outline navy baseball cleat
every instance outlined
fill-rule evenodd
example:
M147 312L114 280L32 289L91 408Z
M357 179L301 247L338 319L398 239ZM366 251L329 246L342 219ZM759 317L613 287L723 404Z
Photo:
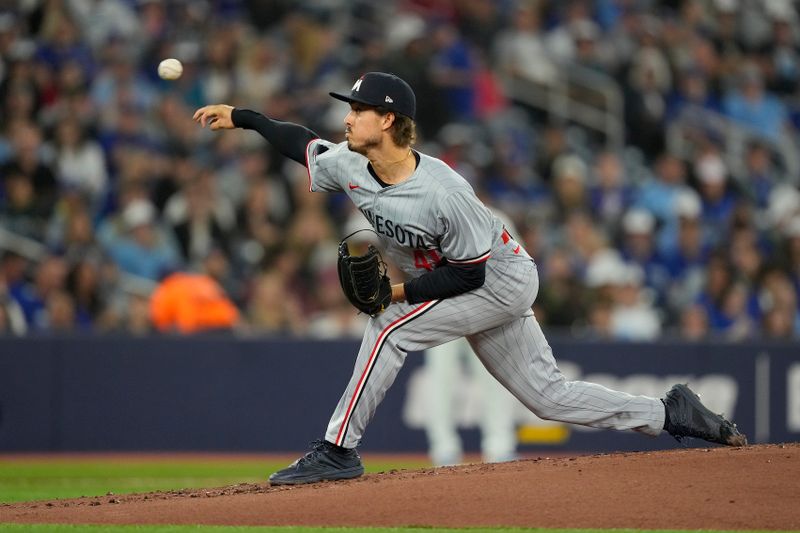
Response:
M334 480L349 479L361 476L365 472L360 457L356 450L340 447L324 440L316 440L312 442L312 450L287 467L269 476L270 485L291 485L313 483L325 480Z
M746 436L738 431L736 425L726 419L721 415L715 414L702 404L699 397L684 384L675 384L662 401L665 405L666 415L665 430L680 442L685 437L697 437L707 441L730 446L747 446Z

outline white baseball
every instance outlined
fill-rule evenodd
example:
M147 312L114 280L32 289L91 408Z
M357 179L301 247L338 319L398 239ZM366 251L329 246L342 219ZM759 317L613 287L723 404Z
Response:
M169 80L173 80L177 79L182 75L183 67L180 61L174 58L168 58L161 61L158 67L158 74L162 79Z

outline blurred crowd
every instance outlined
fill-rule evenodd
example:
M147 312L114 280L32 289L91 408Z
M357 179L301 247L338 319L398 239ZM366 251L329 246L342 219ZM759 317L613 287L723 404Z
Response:
M336 271L336 242L365 221L343 195L308 194L306 169L274 152L256 133L239 130L214 135L191 120L193 110L207 103L228 103L308 126L326 139L342 141L346 105L329 98L328 90L347 90L363 71L390 71L408 80L418 95L419 149L443 159L468 179L484 201L512 219L540 269L541 287L534 309L545 329L588 337L645 340L668 336L696 339L796 338L800 333L800 177L780 161L774 146L796 149L800 119L800 16L792 0L400 0L377 2L362 0L22 0L0 3L0 333L17 335L53 332L189 332L210 329L328 338L361 335L363 322L341 294ZM624 96L624 146L612 146L602 137L506 88L514 80L546 88L573 70L596 72ZM704 112L746 135L743 151L733 164L723 132L703 127ZM155 66L166 56L182 60L185 74L177 81L159 80ZM672 150L667 133L678 120L689 124L689 150Z

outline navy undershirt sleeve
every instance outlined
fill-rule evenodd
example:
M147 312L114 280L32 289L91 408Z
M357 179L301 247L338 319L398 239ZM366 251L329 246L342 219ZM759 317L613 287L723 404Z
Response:
M316 133L300 125L288 122L277 121L251 110L235 108L230 116L235 127L254 130L261 135L283 155L306 166L306 156L305 152L309 142L320 137Z
M446 263L431 271L404 283L405 296L408 302L414 304L426 301L451 297L471 291L482 286L485 280L485 262L466 265L457 265Z

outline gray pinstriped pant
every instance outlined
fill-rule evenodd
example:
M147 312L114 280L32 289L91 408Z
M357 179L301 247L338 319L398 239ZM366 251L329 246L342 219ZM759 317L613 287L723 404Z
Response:
M552 351L531 310L539 285L536 267L532 260L517 259L487 264L486 283L477 290L448 299L415 304L401 303L392 305L383 313L369 322L359 352L352 377L330 420L325 439L350 449L358 444L370 419L404 363L408 351L423 350L466 335L476 354L490 373L527 407L540 418L602 428L637 431L655 436L661 432L664 422L664 407L659 399L632 395L583 381L567 381L557 367Z

